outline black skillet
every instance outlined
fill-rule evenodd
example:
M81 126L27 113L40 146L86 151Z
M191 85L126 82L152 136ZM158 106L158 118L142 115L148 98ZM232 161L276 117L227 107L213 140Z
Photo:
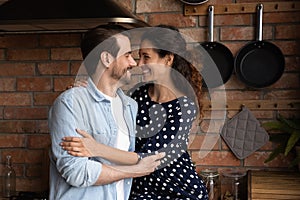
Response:
M214 66L203 66L202 72L203 82L203 87L210 88L214 88L222 85L228 81L233 71L234 67L234 59L232 54L230 50L224 45L218 42L214 42L213 36L214 6L209 6L208 9L209 14L208 17L208 36L209 41L201 44L203 48L207 51L216 65L216 67Z
M202 4L208 1L209 0L179 0L182 2L189 5L197 5Z
M273 44L262 39L262 25L263 5L258 3L257 8L257 41L251 42L243 47L238 53L235 59L235 72L238 78L249 87L257 88L261 88L269 86L276 82L282 75L284 71L285 66L285 62L284 57L281 51L278 47Z

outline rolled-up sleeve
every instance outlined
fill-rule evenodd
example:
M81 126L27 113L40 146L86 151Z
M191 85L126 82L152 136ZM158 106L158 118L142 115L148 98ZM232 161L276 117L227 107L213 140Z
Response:
M98 161L93 160L86 157L76 157L69 155L66 151L61 148L60 143L62 142L62 138L68 136L81 136L76 132L75 128L84 128L82 114L79 114L81 109L78 103L72 98L66 98L63 94L61 97L57 98L49 112L49 126L51 138L52 146L53 159L56 164L56 168L61 175L66 181L69 184L75 187L85 187L93 185L97 180L101 173L102 169L102 164Z

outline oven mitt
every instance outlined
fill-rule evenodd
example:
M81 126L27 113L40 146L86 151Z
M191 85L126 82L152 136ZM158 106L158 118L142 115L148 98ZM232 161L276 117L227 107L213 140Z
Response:
M223 126L221 132L221 136L237 158L241 159L245 158L260 148L268 142L269 136L265 129L261 126L259 122L250 111L249 109L243 106L242 110L232 118L226 121Z

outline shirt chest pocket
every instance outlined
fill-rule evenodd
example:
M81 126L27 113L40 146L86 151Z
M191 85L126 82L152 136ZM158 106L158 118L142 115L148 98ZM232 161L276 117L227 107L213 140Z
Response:
M99 143L107 145L111 145L111 141L113 140L113 134L114 136L113 130L109 130L108 128L104 128L100 129L94 129L90 131L92 132L90 132L93 138Z

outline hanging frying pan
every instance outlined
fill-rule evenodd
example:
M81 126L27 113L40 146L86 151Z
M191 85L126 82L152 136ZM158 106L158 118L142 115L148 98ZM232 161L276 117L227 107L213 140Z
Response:
M213 33L214 10L214 6L209 6L208 9L208 36L209 41L201 44L202 46L207 52L209 54L216 65L216 67L212 66L203 66L202 72L203 80L203 87L210 88L214 88L222 85L228 81L233 71L234 67L234 59L232 54L230 50L224 45L218 42L214 42Z
M278 47L273 44L262 39L262 25L263 5L258 3L257 8L257 37L256 41L251 42L243 47L238 53L235 59L235 72L238 78L248 86L255 88L261 88L269 86L276 82L282 75L284 71L285 66L285 62L284 57L281 51Z
M208 1L209 0L179 0L182 2L189 5L197 5L202 4Z

